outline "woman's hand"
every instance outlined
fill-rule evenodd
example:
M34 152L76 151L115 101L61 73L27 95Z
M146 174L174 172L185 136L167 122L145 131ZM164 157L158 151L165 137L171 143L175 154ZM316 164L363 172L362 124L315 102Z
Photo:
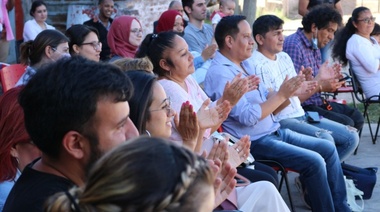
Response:
M179 116L178 115L178 114L175 115L174 120L177 130L181 136L183 141L183 144L193 150L196 145L198 136L199 134L199 128L197 116L195 112L193 110L193 106L187 101L182 104L181 109Z
M228 116L228 115L231 110L231 106L229 102L228 101L224 101L216 106L212 108L207 108L211 101L208 99L204 101L204 102L200 108L197 113L199 126L201 129L205 129L214 127L218 127Z
M228 161L231 165L231 166L235 168L247 160L248 156L250 153L250 144L251 146L250 138L247 134L246 136L244 136L237 142L233 145L228 147L229 156L229 160Z
M226 140L224 140L226 139L222 140L218 143L214 143L214 144L210 152L207 157L207 159L212 160L220 160L222 164L222 165L226 162L227 162L229 157L228 150L227 151L228 146Z
M214 176L217 176L214 181L214 187L215 197L214 208L215 208L221 204L232 192L235 192L236 181L234 178L237 172L237 170L231 166L228 162L222 167L221 163L219 160L211 161L213 160L208 160L210 166L214 173Z

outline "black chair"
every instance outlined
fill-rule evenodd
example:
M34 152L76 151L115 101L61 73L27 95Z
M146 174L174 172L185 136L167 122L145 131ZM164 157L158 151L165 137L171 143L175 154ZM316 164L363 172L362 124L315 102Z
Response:
M298 172L289 168L285 168L280 162L272 160L256 160L256 161L267 165L273 168L275 171L280 172L281 176L280 182L278 190L281 192L281 189L284 182L285 182L286 187L290 204L291 208L291 211L294 212L296 211L294 207L293 200L291 194L291 192L288 177L287 175L289 171L296 172Z
M370 134L373 144L377 143L376 142L379 130L380 122L380 115L378 119L375 133L373 133L370 120L369 118L368 109L371 104L379 104L380 102L380 98L379 100L380 95L374 95L370 97L366 97L363 92L362 88L352 68L350 68L349 71L352 78L352 86L354 91L354 95L355 97L359 102L363 104L364 108L363 116L367 119L368 126L369 128ZM359 132L359 136L361 136L362 130ZM357 149L356 148L355 155L357 151Z

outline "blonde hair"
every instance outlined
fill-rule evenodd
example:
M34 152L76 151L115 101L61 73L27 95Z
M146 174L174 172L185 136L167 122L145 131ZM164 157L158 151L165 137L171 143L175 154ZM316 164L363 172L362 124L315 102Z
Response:
M142 58L123 58L113 61L112 63L117 66L122 70L124 71L135 70L143 70L150 73L153 73L153 65L147 56Z
M45 211L79 211L83 212L96 211L112 212L123 211L155 212L184 211L198 211L200 204L205 197L204 189L208 186L211 190L214 180L213 173L205 160L201 157L196 155L190 151L171 142L158 138L154 138L142 136L120 146L108 153L97 162L91 170L86 185L82 188L72 188L67 192L63 192L56 194L48 199L45 206Z

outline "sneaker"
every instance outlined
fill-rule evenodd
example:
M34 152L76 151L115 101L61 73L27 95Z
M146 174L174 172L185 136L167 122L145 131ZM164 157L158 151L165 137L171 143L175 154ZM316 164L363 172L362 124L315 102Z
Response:
M307 197L307 195L302 186L302 184L299 178L299 176L295 177L295 184L297 189L301 196L301 198L305 205L308 209L311 209L309 200Z

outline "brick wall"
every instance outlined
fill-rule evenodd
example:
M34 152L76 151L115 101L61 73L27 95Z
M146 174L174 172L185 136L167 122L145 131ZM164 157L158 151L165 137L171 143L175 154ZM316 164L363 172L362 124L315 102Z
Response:
M143 26L144 33L149 33L153 31L153 22L157 20L162 12L166 10L171 0L126 0L124 1L114 1L118 6L118 14L124 14L133 15L137 17L140 21ZM62 31L66 30L66 23L68 12L69 5L79 5L96 6L98 1L96 0L80 0L82 1L74 0L45 0L48 6L49 18L47 22L53 25L58 29Z

